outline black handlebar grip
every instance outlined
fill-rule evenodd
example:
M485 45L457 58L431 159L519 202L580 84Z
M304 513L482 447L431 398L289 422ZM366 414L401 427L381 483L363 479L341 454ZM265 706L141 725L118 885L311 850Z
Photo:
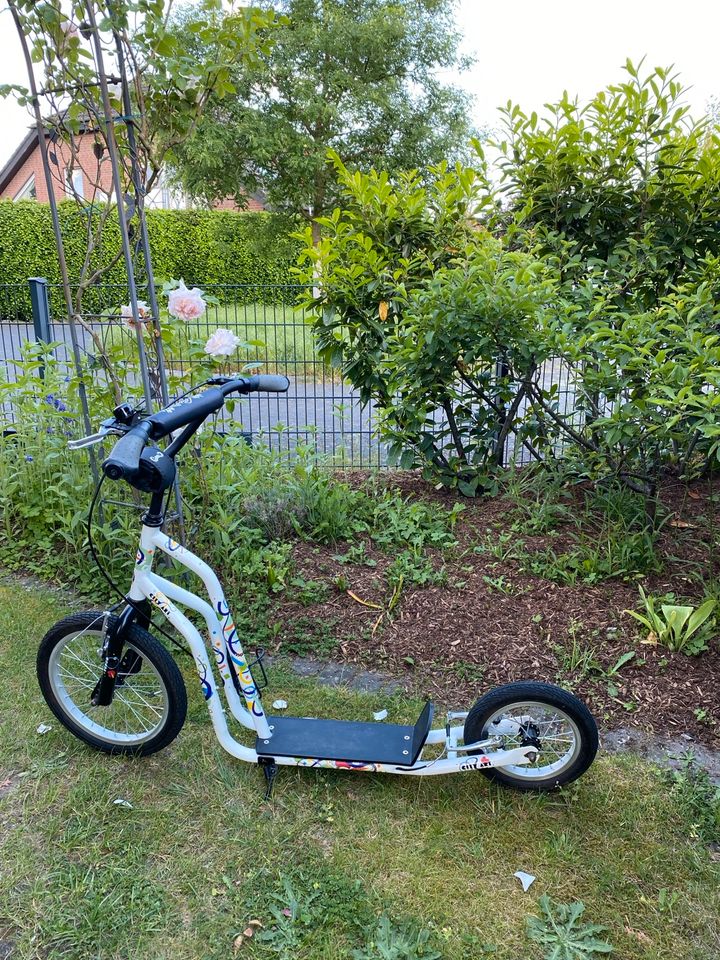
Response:
M285 392L289 389L290 381L286 376L282 375L258 374L254 379L258 380L256 390L263 392Z
M142 421L125 434L116 444L110 455L102 464L102 469L105 475L112 480L130 480L136 477L139 471L140 459L143 450L148 440L153 425L148 421Z

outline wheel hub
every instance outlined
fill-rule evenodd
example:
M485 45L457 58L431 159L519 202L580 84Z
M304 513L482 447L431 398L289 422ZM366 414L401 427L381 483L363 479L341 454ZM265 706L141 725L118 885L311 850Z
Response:
M540 752L541 748L540 733L538 726L533 721L529 721L520 725L519 733L521 738L521 746L531 746Z

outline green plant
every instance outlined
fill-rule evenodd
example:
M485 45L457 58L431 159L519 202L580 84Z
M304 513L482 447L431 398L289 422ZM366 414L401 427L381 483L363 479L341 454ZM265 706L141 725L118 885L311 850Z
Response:
M365 399L375 401L392 455L404 467L421 465L426 475L466 494L496 489L507 438L542 466L561 456L571 457L584 477L612 478L641 495L651 527L658 507L658 484L663 476L695 477L713 465L720 442L719 244L717 230L720 142L714 117L691 121L679 81L668 69L641 70L628 60L625 78L582 104L565 96L538 117L511 103L504 111L499 149L504 183L494 187L480 147L474 169L439 167L392 180L383 172L359 173L334 162L345 193L344 206L322 221L325 234L320 244L306 249L303 278L314 287L306 298L324 357L343 371ZM546 360L560 357L562 375L550 375ZM539 510L534 518L541 529L556 519ZM569 411L563 395L565 383L572 383L573 407Z
M663 888L658 891L657 901L659 910L662 914L666 912L672 915L673 909L680 899L680 895L677 891L669 890L667 888Z
M643 604L644 612L629 610L624 611L644 625L648 629L647 641L665 646L672 651L684 653L688 655L696 655L707 649L707 640L715 625L710 621L718 602L712 598L707 600L698 607L660 602L658 611L656 598L648 594L640 587L640 593Z
M196 283L236 302L293 302L297 293L297 287L286 289L273 285L294 283L289 273L300 245L289 236L294 227L292 220L277 214L193 210L147 210L147 217L155 274L159 278L184 277L188 284ZM50 303L53 317L62 317L65 311L61 295L51 219L47 205L30 201L12 202L4 199L0 204L0 261L3 265L3 282L25 284L29 276L44 276L50 283ZM101 285L89 289L84 300L87 311L98 314L117 309L125 279L122 264L110 265L119 242L115 215L108 222L101 246L95 253L97 260L108 269ZM77 279L85 256L86 233L74 203L64 200L59 206L71 278ZM217 284L240 285L223 292Z
M623 529L611 528L606 533L604 538L598 539L590 533L581 533L577 538L577 546L560 554L550 547L526 553L523 559L523 568L546 579L571 584L582 582L591 584L617 577L627 579L646 573L655 571L660 567L656 549L656 536L649 530L629 532Z
M336 562L343 564L360 564L372 568L377 567L377 561L367 555L367 545L365 541L360 541L359 543L351 544L345 554L338 555L334 555L333 558Z
M530 916L527 921L527 934L530 939L545 949L544 956L545 960L590 960L599 955L607 955L613 952L612 945L598 937L605 931L606 927L591 923L579 923L585 911L585 905L578 901L571 904L554 903L546 894L539 899L540 917Z
M415 547L400 552L395 559L388 567L386 573L387 582L391 587L402 583L423 586L441 584L447 582L447 575L444 568L436 571L430 558L419 547Z
M331 581L337 590L341 593L346 593L350 586L350 582L348 578L345 574L339 574Z
M284 960L295 960L307 930L316 918L313 909L313 902L318 896L317 891L305 891L300 897L295 891L288 877L281 878L282 892L272 894L274 902L269 905L269 911L274 921L268 929L260 930L255 936L255 940L263 944L268 950Z
M409 581L442 578L423 557L427 548L443 549L456 543L453 531L462 508L440 510L403 497L373 480L358 488L337 480L309 446L297 445L292 456L274 454L260 444L250 448L241 436L216 434L205 429L178 459L183 495L192 525L193 547L221 569L226 589L238 604L238 626L255 623L254 631L272 640L264 621L271 596L284 591L293 577L292 539L299 537L322 542L349 541L348 559L374 565L365 545L371 540L381 549L408 548L413 557L404 574ZM35 345L26 349L24 360L14 363L13 380L0 381L0 404L13 405L16 422L6 425L0 441L0 555L7 566L53 577L76 578L101 597L107 592L84 547L87 509L92 493L92 480L86 458L67 449L67 438L80 432L78 382L53 355L52 346ZM131 506L109 502L95 513L94 538L105 567L117 582L129 581L132 559L127 544L135 539L138 519ZM92 420L103 420L108 414L107 390L93 383L89 393ZM324 592L321 585L304 586L295 580L301 603L319 602Z
M466 681L479 684L483 681L485 673L485 669L482 665L460 660L453 662L453 670L460 679Z
M713 727L717 725L717 722L711 712L707 708L698 708L693 709L693 714L698 722L709 727Z
M328 587L326 583L316 580L305 580L303 577L297 576L290 579L289 583L289 587L293 588L293 597L304 606L310 606L321 602L327 597L328 591Z
M511 595L514 591L514 585L506 580L504 576L492 577L483 574L482 581L491 589L506 595Z
M473 553L480 554L488 553L501 562L519 558L522 554L522 549L524 545L524 540L516 535L514 531L504 532L493 531L488 533L473 549Z
M569 627L569 631L571 642L569 647L562 648L563 658L563 668L570 674L581 680L597 669L599 665L596 652L593 648L582 642L579 636L579 631L582 626L578 621L572 620Z
M680 758L679 768L672 771L669 775L672 796L678 805L686 825L693 837L705 843L720 843L720 786L713 784L706 770L695 763L694 759L691 755Z
M426 960L441 960L442 954L438 952L429 944L430 933L428 929L410 925L398 926L386 915L382 914L375 930L365 946L352 951L353 960L415 960L419 958Z
M531 464L522 470L511 473L504 494L513 506L513 512L517 518L513 521L512 530L528 535L543 535L573 520L572 499L568 484L569 479L561 468L556 468L552 462L541 470Z
M505 441L512 430L525 444L530 434L539 445L543 440L534 429L535 421L519 413L531 380L547 355L541 331L544 315L554 294L554 279L546 264L528 254L513 251L486 233L469 234L467 225L483 175L470 170L433 168L424 183L416 173L401 177L391 185L385 174L352 174L336 162L347 195L347 208L322 221L328 237L306 252L309 263L305 276L319 273L323 288L318 296L308 294L307 305L315 309L315 327L324 358L339 365L366 399L372 398L378 406L384 435L390 440L390 458L404 467L421 465L425 473L470 496L480 489L497 489L493 475L502 461ZM445 422L428 430L434 409L444 410ZM498 377L496 360L501 356L507 372ZM410 250L405 237L414 238Z

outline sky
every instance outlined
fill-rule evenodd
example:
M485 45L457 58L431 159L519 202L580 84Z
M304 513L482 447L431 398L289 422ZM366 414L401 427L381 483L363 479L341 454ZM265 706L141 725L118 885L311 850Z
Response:
M601 3L576 0L458 0L458 23L464 38L464 50L478 58L474 67L460 78L446 75L446 79L462 85L474 96L474 120L479 128L495 125L497 107L511 99L528 111L541 111L543 103L558 99L565 89L583 99L623 76L622 66L628 57L637 63L645 55L648 67L676 65L685 86L690 86L687 96L694 112L701 113L712 95L720 95L720 57L717 50L720 33L720 4L715 0L635 0L605 0ZM5 8L0 11L0 84L25 81L24 69L11 17ZM29 124L26 112L8 100L0 101L0 164L5 162L22 138Z

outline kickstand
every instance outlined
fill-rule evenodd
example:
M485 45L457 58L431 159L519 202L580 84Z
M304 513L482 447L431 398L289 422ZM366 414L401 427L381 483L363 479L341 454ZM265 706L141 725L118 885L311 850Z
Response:
M271 800L275 780L278 772L278 766L271 758L264 761L266 762L261 762L267 786L264 798L265 802Z

